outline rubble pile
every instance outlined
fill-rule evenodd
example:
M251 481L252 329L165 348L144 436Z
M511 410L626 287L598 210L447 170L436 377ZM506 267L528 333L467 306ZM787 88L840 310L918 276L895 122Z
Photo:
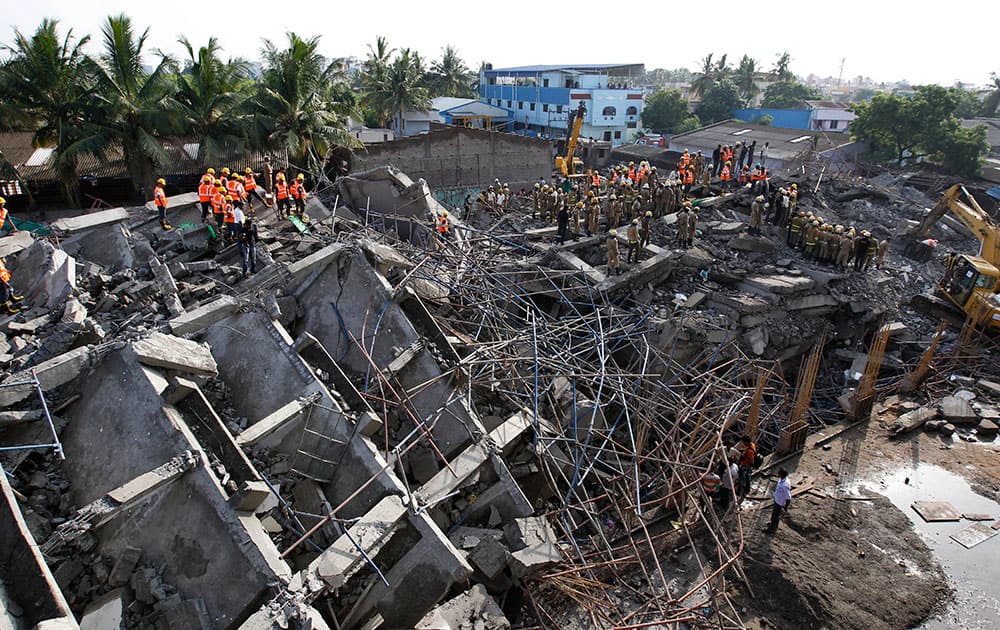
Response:
M819 346L825 355L808 424L842 421L845 414L835 399L863 386L873 336L889 325L892 337L880 361L884 380L911 372L936 324L899 306L932 281L935 268L896 260L867 274L844 273L803 261L775 225L756 237L745 234L746 194L730 195L705 204L693 248L674 247L669 215L659 220L639 262L615 276L605 272L602 234L555 244L555 228L518 214L453 221L451 236L439 239L431 226L442 209L425 185L390 167L342 178L335 189L310 201L308 227L294 227L259 209L261 243L256 274L242 275L238 249L201 222L196 194L171 199L172 231L163 231L144 207L99 212L52 224L60 238L0 239L26 309L0 321L0 360L7 372L0 385L3 446L37 446L2 453L16 501L52 575L54 601L62 597L84 627L175 628L380 627L463 628L652 626L741 616L732 594L742 579L743 524L739 512L724 526L700 486L703 474L723 461L730 438L746 430L768 452L781 450L802 431L789 422L796 392L813 387L798 365ZM836 182L800 201L838 219L885 231L918 214L912 190ZM979 375L940 404L944 419L971 408L977 436L986 437L997 410L990 379ZM685 563L673 562L687 542L711 530L711 549L692 545ZM960 346L956 333L946 333L941 353ZM910 431L938 419L922 412ZM901 397L892 409L920 411Z

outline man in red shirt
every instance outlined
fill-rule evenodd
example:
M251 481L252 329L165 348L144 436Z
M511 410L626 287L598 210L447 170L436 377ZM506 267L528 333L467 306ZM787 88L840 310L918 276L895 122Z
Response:
M751 474L757 458L757 448L755 444L748 435L741 436L740 445L741 453L738 465L737 496L740 501L749 494L751 486Z

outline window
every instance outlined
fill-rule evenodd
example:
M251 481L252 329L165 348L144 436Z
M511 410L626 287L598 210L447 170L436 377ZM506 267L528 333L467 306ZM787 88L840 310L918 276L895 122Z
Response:
M631 122L627 122L626 124L627 128L637 128L637 122L633 121Z
M610 141L611 139L611 131L605 131L604 134L603 139L606 141Z
M837 120L832 120L829 127L832 131L832 129L837 129L838 127L839 121Z
M609 117L613 117L617 115L616 107L612 106L603 107L602 116Z
M626 110L626 115L629 116L633 116L637 115L637 108L634 106L629 106Z
M511 100L507 100L507 108L510 109L512 108L512 102Z
M535 111L536 109L536 104L535 102L531 102L530 105L530 111Z
M495 85L496 83L496 77L489 77L488 80L488 84L491 85Z
M543 104L542 106L542 110L543 112L547 112L549 111L549 107L548 104Z
M621 139L622 135L622 132L620 131L615 131L614 134L614 139Z
M598 157L600 158L604 158L606 153L604 149L599 149L598 152Z
M524 101L518 101L518 108L519 110L523 110Z
M543 87L549 87L549 80L550 79L547 78L543 79Z
M557 105L556 108L556 112L557 114L561 114L563 111L563 106L561 105Z

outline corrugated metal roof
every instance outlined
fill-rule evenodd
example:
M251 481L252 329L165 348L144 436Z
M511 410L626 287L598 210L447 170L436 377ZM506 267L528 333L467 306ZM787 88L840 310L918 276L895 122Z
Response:
M599 71L605 71L615 69L634 69L640 73L644 68L644 64L601 64L579 65L567 64L565 65L532 65L503 68L494 68L490 70L485 70L486 74L493 73L532 73L562 71L590 72Z
M805 141L815 138L820 151L848 144L851 140L848 134L825 134L819 131L811 131L799 129L788 129L751 124L737 120L728 120L672 137L670 143L672 149L682 150L686 148L693 152L700 149L705 155L710 155L717 145L732 145L737 142L746 143L756 141L758 156L765 142L769 143L767 154L771 158L784 160L795 157L812 147L812 141Z

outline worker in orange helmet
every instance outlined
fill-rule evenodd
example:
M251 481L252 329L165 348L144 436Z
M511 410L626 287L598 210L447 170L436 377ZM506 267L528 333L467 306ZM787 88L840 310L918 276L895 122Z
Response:
M7 314L14 314L20 311L19 304L24 298L16 293L10 283L12 278L11 274L4 263L3 259L0 259L0 312Z

